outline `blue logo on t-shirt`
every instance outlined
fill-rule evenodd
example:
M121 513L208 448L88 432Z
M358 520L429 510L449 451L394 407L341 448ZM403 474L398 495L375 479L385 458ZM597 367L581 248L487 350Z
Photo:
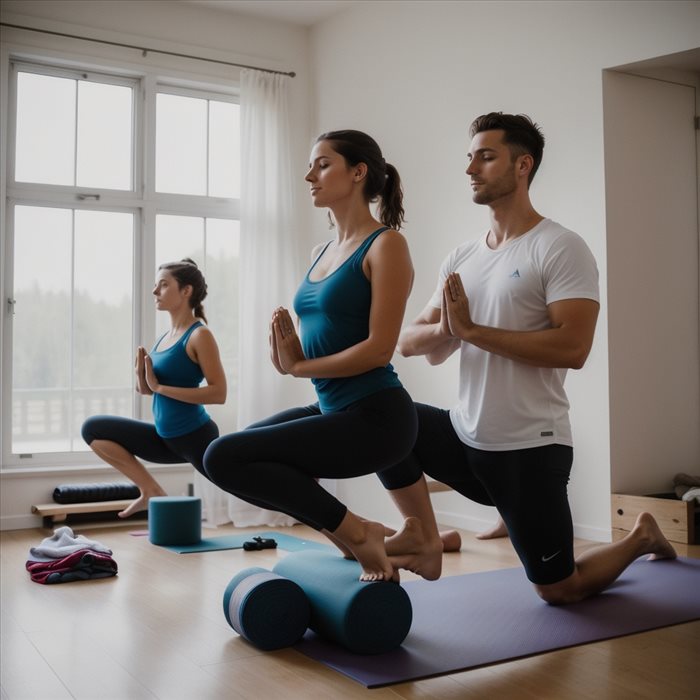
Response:
M520 276L519 269L517 269L509 275L509 277L514 278L520 278Z

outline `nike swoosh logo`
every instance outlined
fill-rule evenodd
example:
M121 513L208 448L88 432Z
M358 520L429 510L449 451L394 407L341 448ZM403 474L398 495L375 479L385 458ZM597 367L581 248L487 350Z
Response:
M542 556L541 559L542 562L547 562L549 561L558 555L561 551L562 550L560 550L549 556Z

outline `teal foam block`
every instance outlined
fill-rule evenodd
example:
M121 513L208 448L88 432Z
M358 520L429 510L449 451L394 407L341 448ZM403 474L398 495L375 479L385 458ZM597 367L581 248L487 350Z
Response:
M309 627L320 636L338 644L354 654L376 654L390 651L399 647L410 631L412 620L412 607L409 597L400 584L392 582L360 582L361 569L359 563L332 552L316 550L293 553L280 560L272 571L298 584L307 596L311 607L311 618Z
M333 546L277 532L260 532L241 535L230 535L212 538L203 538L198 542L186 545L176 545L166 546L170 550L179 553L194 553L242 548L245 541L251 540L255 537L271 538L276 540L279 548L291 552L307 550L334 551Z
M251 567L240 572L232 578L225 590L223 600L223 610L229 625L240 635L255 646L266 651L288 647L298 642L307 630L310 617L310 611L308 599L300 587L293 582L261 567Z
M188 546L199 543L201 539L201 524L202 516L201 499L193 497L164 497L151 497L148 506L148 519L149 539L152 544L163 546Z

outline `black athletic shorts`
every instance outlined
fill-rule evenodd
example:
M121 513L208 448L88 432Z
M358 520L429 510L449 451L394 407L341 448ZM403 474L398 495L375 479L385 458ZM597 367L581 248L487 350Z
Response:
M511 540L531 582L541 585L552 584L567 578L574 572L573 529L567 489L574 453L570 446L555 444L532 448L507 451L488 451L472 448L461 442L450 422L449 411L416 403L419 425L418 436L412 453L404 462L378 473L383 485L391 490L408 486L420 477L421 471L472 500L485 505L496 506L507 526Z

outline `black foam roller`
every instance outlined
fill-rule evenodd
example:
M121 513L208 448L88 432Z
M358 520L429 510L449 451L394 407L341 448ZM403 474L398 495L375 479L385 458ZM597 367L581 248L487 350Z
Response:
M116 482L110 483L68 484L58 485L53 492L53 499L56 503L65 504L134 499L140 497L140 490L135 484L128 482Z

